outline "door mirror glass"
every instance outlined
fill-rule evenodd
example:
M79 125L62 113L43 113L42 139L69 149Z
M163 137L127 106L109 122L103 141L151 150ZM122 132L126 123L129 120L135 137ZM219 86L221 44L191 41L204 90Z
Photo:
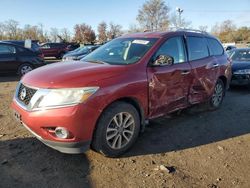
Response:
M172 56L166 55L159 55L155 58L157 59L153 62L153 66L158 66L173 65L174 63L174 58Z

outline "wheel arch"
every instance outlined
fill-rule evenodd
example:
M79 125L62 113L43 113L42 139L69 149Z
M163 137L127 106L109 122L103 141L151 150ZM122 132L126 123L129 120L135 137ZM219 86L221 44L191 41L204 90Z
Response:
M140 102L136 98L132 97L121 97L123 98L119 98L114 100L106 105L104 109L103 109L101 114L99 116L96 122L95 129L94 127L93 136L95 133L96 129L96 125L97 125L99 121L101 116L105 110L106 110L113 104L117 102L124 102L130 104L134 107L135 107L139 114L140 120L140 132L143 132L145 128L146 123L145 118L145 114L142 106Z
M226 90L228 87L228 81L226 77L227 76L222 75L218 77L220 78L218 79L222 80L223 83Z

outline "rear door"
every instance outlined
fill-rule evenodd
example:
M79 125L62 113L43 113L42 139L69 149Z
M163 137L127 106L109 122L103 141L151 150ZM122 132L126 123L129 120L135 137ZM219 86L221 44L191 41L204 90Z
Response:
M188 104L188 97L189 89L191 82L191 67L187 61L185 48L184 47L184 43L183 36L173 36L175 37L168 38L161 46L155 54L153 58L153 62L158 55L166 55L170 56L174 58L174 65L156 66L149 66L147 70L149 83L149 107L150 117L157 117L187 106Z
M16 71L18 67L18 63L17 59L16 48L14 46L6 44L0 44L0 72L9 72Z
M193 77L190 89L189 102L192 104L199 103L204 101L208 99L208 98L213 92L214 86L216 82L217 78L216 79L216 74L218 67L218 63L214 57L210 55L208 48L207 40L201 35L187 34L186 37L186 41L187 45L189 62L192 68L192 73Z

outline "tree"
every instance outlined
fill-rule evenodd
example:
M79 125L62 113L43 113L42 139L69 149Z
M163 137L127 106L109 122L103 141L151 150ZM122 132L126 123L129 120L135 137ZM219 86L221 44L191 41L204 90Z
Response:
M94 43L94 42L96 38L95 32L94 31L91 27L91 26L88 25L83 23L84 24L76 24L74 28L75 31L74 38L76 41L81 42L86 44L90 43Z
M149 30L153 31L160 30L166 30L168 27L169 23L168 16L169 12L169 8L165 3L163 0L149 0L144 3L143 6L139 11L136 20L140 23L141 27L145 30Z
M103 43L107 41L107 26L106 22L102 21L104 22L101 22L98 26L98 41L101 43Z
M200 25L202 26L199 26L199 30L205 32L207 32L208 26L204 25Z
M139 27L135 24L130 24L129 27L128 33L132 33L143 32L143 29Z
M108 39L110 39L110 40L120 36L123 34L122 30L122 26L118 24L115 24L111 22L109 25L109 27L110 27L108 32L107 35Z
M57 42L58 40L58 38L59 32L57 28L51 28L50 31L49 37L52 42Z
M236 40L237 36L236 38L237 33L235 24L230 20L226 20L224 21L220 24L217 23L212 27L211 32L215 35L220 38L221 41L226 42L236 42Z
M22 31L23 35L22 38L27 39L38 40L39 36L38 28L37 26L25 25L23 29L23 33Z
M17 21L13 20L9 20L5 22L4 27L6 38L10 40L16 40L21 38L21 31L19 27L18 28L19 23Z
M5 27L4 23L0 23L0 40L5 40L5 36L6 38L5 33Z
M170 20L170 24L172 27L181 28L189 28L191 25L191 21L187 21L184 17L180 17L175 13L174 12L171 16Z
M71 36L70 31L66 28L65 28L61 29L61 30L59 39L60 37L62 41L65 42L69 42L71 40Z

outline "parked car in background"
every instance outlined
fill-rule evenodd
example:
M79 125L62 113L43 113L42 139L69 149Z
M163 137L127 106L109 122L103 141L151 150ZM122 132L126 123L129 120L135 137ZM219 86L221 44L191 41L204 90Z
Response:
M230 57L230 58L232 61L232 74L233 72L232 78L231 85L249 85L250 87L250 48L243 48L241 49L234 49L231 54Z
M230 45L228 47L227 45L225 49L226 51L230 51L237 48L235 47L237 46Z
M16 73L20 75L23 75L38 67L45 65L43 58L39 52L35 52L31 50L15 44L6 42L0 42L0 73Z
M31 43L31 48L28 48L35 52L42 54L42 51L40 49L40 45L39 47L38 41L34 40L32 40ZM25 40L6 40L1 42L6 42L15 44L20 46L25 47Z
M44 57L56 57L57 59L61 59L63 56L68 50L67 49L67 45L68 47L67 43L45 43L40 46L40 48L41 50L44 55Z
M62 61L75 60L79 60L86 56L86 55L90 53L99 47L101 46L99 45L90 45L86 46L80 47L73 51L68 52L64 55L62 59L64 60Z
M220 42L214 37L202 32L181 30L173 32L149 32L126 35L115 39L98 48L78 62L66 62L46 66L33 71L24 76L18 84L12 105L17 119L34 135L45 144L63 153L80 153L86 151L89 147L107 156L115 157L125 152L135 143L140 131L144 130L145 124L151 119L169 114L192 105L202 103L212 110L220 107L231 79L231 64ZM31 95L23 95L23 91L32 91Z
M80 47L80 44L78 43L67 43L66 51L67 50L68 51L72 51Z

